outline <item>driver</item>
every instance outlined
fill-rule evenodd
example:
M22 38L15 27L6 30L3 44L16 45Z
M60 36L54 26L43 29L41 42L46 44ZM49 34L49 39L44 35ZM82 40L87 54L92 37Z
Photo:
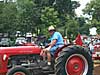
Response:
M50 41L51 41L48 47L42 50L47 54L47 62L48 60L47 64L50 68L51 62L51 55L55 56L54 55L54 54L58 47L62 47L64 44L62 35L58 32L56 30L53 26L49 26L48 31L51 37L50 36Z

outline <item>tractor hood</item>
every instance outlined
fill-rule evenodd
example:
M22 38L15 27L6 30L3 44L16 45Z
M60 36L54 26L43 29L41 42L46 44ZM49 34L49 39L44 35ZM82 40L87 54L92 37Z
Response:
M41 50L42 49L38 46L18 46L14 47L0 47L0 54L14 55L18 55L27 54L40 54Z

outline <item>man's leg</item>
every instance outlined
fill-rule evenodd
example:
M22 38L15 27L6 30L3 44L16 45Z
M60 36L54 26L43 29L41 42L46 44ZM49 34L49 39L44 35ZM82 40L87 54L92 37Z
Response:
M50 50L51 51L47 51L47 57L48 65L51 65L51 55L55 56L54 55L55 51L58 47L57 46L53 46Z
M47 59L48 63L46 64L51 65L51 56L50 51L47 51Z
M49 50L51 51L45 50L44 51L46 52L47 56L47 65L49 65L43 68L45 70L50 69L48 70L52 70L52 65L51 61L52 63L51 56L52 55L54 55L54 53L57 48L58 47L53 47Z

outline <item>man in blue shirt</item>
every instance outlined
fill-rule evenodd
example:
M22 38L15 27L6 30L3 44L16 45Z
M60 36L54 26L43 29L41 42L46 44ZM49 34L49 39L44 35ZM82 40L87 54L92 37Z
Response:
M55 55L54 54L58 47L62 47L64 44L62 35L58 32L57 32L53 26L50 26L48 29L49 34L50 32L51 38L50 39L51 41L49 45L50 46L42 50L47 53L47 57L48 63L46 64L51 65L51 55Z

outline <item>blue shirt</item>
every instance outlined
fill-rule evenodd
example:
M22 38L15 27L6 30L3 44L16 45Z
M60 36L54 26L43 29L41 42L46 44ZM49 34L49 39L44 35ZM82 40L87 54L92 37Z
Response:
M56 39L57 41L55 45L59 45L57 46L62 45L64 44L62 35L58 32L54 32L54 33L51 37L51 42Z

